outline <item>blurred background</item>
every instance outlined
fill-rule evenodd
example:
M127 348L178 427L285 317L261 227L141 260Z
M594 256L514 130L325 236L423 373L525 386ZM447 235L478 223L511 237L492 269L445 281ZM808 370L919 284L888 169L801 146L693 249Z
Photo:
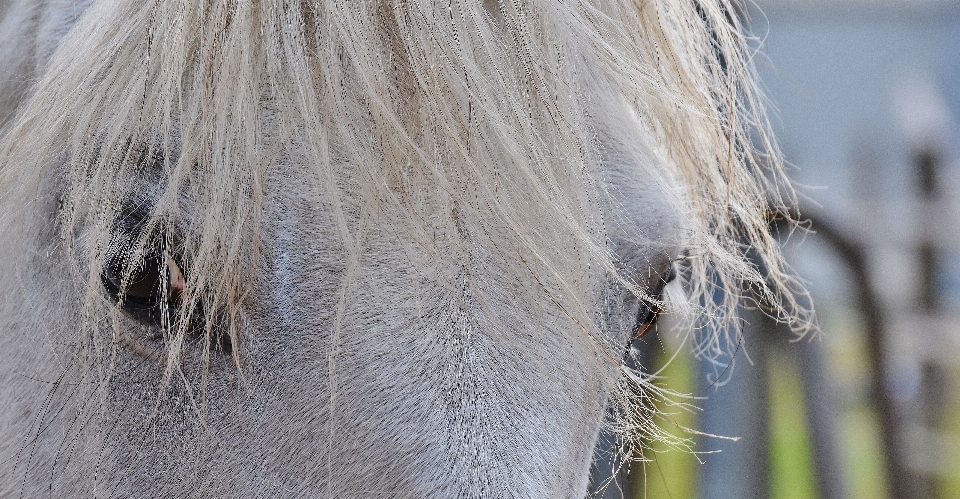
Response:
M697 397L694 410L668 406L662 427L695 441L694 452L672 451L654 443L643 453L653 461L622 470L599 497L672 498L884 498L899 499L960 498L960 140L960 0L758 0L749 9L751 27L761 51L756 61L770 102L774 128L791 170L801 202L801 218L810 219L813 232L787 241L787 255L812 292L822 331L816 338L797 339L759 314L746 310L745 343L731 346L735 354L711 363L680 354L664 368L662 384ZM660 335L649 340L652 365L661 366L683 345L662 326Z

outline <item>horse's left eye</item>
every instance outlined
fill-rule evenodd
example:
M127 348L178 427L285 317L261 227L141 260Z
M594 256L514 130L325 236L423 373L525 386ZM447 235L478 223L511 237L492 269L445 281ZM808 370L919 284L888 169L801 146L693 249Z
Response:
M633 339L637 339L641 338L652 329L656 322L661 311L660 307L652 303L644 303L639 311L637 324L634 329Z
M638 339L642 337L653 328L662 310L657 304L644 300L639 308L636 325L634 329L633 339ZM663 291L667 284L673 281L677 276L672 264L667 271L661 275L657 282L656 286L651 290L650 295L656 297L657 301L662 301Z

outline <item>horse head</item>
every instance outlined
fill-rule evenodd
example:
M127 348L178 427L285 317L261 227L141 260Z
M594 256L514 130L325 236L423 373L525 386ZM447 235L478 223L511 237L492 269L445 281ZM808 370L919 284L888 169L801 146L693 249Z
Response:
M705 317L721 320L737 303L702 300L716 288L732 290L745 280L774 297L787 281L764 218L767 202L778 203L779 158L766 134L740 23L727 1L462 2L382 1L344 2L90 1L64 7L55 2L24 1L8 6L0 32L1 56L10 72L0 88L3 299L0 303L3 455L3 493L64 496L583 497L597 434L605 423L627 435L648 423L630 414L628 393L647 382L621 363L631 339L652 325L660 309L671 311L687 300ZM610 404L621 404L621 420L607 420ZM752 245L766 274L744 254Z

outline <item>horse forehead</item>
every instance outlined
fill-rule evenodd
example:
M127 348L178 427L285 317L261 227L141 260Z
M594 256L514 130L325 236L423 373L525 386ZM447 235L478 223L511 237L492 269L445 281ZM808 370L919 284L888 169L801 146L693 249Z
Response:
M328 196L309 186L304 170L292 175L289 169L281 169L267 182L266 235L275 303L292 313L294 307L289 297L296 286L317 286L307 280L303 266L307 265L323 275L322 286L336 287L329 274L345 273L351 251L360 251L359 268L386 276L408 276L426 272L437 279L468 278L471 273L482 273L487 283L509 286L516 273L530 273L534 268L504 240L520 236L491 220L495 215L475 205L439 203L411 215L417 217L414 233L396 212L398 206L387 203L382 205L349 191L338 201L353 205L347 208L335 205ZM594 166L603 185L582 185L581 190L592 192L594 205L578 215L593 218L600 231L593 236L610 250L629 278L642 285L655 284L656 276L664 272L686 247L684 223L676 189L663 179L648 173L657 166L651 157L641 155L612 162L602 162ZM558 254L567 271L574 269L606 276L603 266L585 264L590 255L541 244L535 251ZM522 228L528 231L562 231L564 226L556 220L533 219ZM572 240L580 235L570 231L566 236ZM459 258L443 258L455 252ZM421 186L429 191L436 186Z

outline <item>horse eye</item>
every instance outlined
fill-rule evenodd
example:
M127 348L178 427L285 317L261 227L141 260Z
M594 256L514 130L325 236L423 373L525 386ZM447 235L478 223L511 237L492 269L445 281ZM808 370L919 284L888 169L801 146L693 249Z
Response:
M229 354L232 350L231 337L217 322L207 325L203 301L190 296L183 263L188 259L182 252L184 248L176 234L165 234L159 231L146 235L149 213L144 204L131 202L124 205L112 228L112 236L107 248L100 276L101 283L108 297L127 315L149 326L178 330L182 327L189 340L208 341L210 346L217 351ZM185 315L181 307L186 304L190 305Z
M155 254L147 255L142 258L135 258L126 251L118 251L108 257L105 263L102 276L106 290L116 301L123 301L124 308L140 307L153 308L160 300L163 294L164 280L162 275L163 265L160 257Z
M107 254L101 276L101 280L106 292L124 311L138 319L159 325L163 307L174 308L180 300L185 280L179 267L164 249L161 242L146 245L142 252L134 252L128 239L116 238Z
M644 303L638 315L638 320L634 330L633 340L641 338L651 330L655 324L662 310L657 305Z
M637 322L634 330L633 339L639 339L649 332L654 326L662 310L657 304L644 300L641 305L637 318ZM676 273L672 264L667 271L663 273L655 288L651 290L651 296L655 296L657 301L662 301L663 289L676 278Z

